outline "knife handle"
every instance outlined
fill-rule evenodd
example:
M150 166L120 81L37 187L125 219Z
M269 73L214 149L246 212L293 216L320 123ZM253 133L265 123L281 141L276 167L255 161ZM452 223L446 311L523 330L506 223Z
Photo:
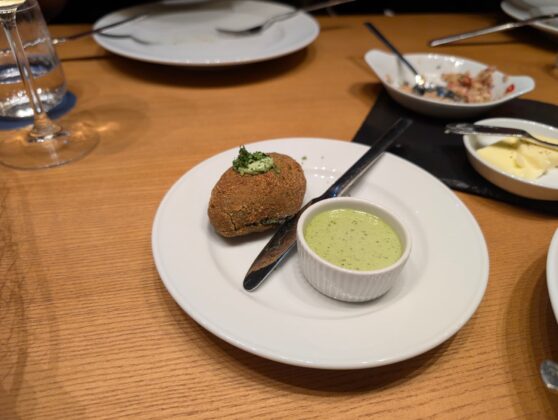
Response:
M399 118L387 132L376 141L372 143L368 151L325 192L325 198L337 197L346 192L374 163L393 142L397 138L412 124L412 119Z

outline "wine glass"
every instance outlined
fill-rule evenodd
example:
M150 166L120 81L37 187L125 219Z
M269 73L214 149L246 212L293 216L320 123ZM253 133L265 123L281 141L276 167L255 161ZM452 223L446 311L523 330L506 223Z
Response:
M16 12L21 8L37 6L36 0L0 0L0 22L16 64L33 112L33 122L31 126L9 131L0 132L0 164L19 169L36 169L57 166L79 159L91 151L98 144L98 134L91 126L84 122L68 118L54 122L48 116L36 88L35 79L19 33L16 21ZM43 19L40 13L38 18Z

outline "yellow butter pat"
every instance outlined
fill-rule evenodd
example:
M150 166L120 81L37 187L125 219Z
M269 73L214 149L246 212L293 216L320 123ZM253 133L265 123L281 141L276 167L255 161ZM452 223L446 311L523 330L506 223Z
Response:
M477 150L478 155L485 161L495 166L501 170L512 175L526 179L531 180L538 178L544 174L550 169L558 166L558 150L556 150L526 142L521 139L509 137L489 146L484 147ZM557 142L557 140L548 138L547 141Z

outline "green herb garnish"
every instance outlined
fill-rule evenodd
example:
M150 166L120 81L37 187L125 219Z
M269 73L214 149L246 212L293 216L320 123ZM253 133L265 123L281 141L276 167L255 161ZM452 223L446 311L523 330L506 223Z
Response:
M268 155L259 151L252 153L248 152L244 146L241 146L237 158L233 160L233 169L242 175L249 174L253 175L256 174L268 172L270 170L277 170L272 158Z

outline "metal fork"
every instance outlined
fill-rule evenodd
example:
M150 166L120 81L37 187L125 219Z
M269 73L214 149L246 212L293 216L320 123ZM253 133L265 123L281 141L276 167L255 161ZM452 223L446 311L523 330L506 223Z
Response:
M301 11L308 12L315 11L354 1L356 0L332 0L307 6L268 18L263 23L243 29L230 29L217 27L216 30L221 33L231 35L253 35L261 32L267 29L275 23L284 20L288 19Z
M110 24L109 24L93 29L89 30L66 36L56 37L52 37L52 44L55 45L61 44L66 42L95 34L100 33L106 30L114 28L121 25L147 17L149 13L141 13ZM102 34L106 36L117 37L129 37L129 35L124 35Z
M463 102L464 98L446 87L438 84L431 83L427 83L426 80L418 71L403 55L371 22L365 22L364 25L383 43L393 52L396 56L414 75L414 84L412 87L412 91L418 95L421 96L428 92L434 92L439 98L447 98L457 102Z

